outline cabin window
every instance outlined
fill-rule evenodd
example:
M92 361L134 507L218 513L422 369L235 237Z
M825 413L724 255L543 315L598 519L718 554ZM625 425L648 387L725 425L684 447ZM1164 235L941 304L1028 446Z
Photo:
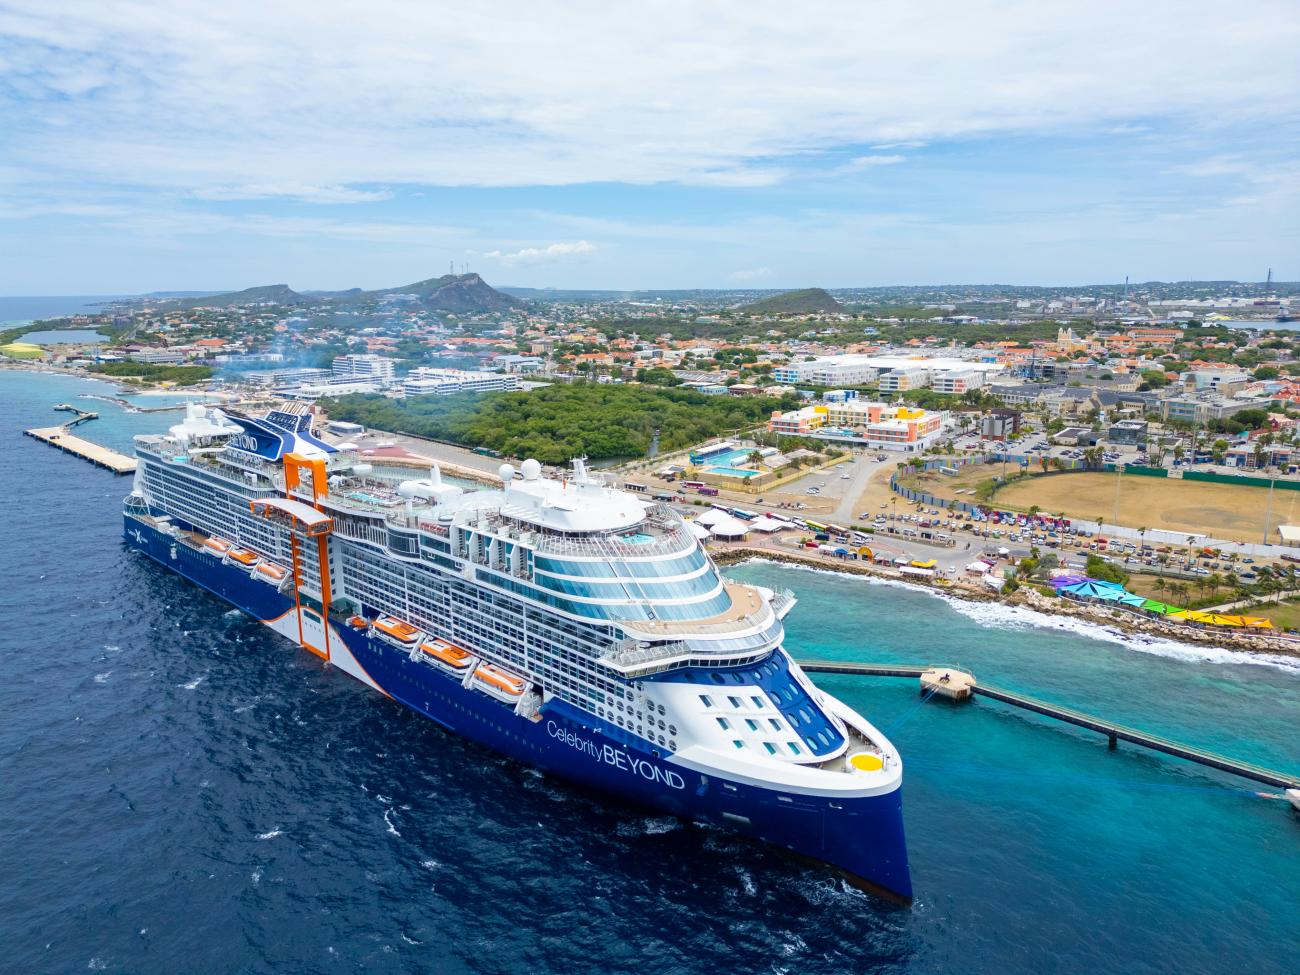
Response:
M763 744L768 753L773 755L777 754L778 750L774 743L765 741Z
M734 709L738 709L742 707L742 702L740 698L732 696L729 696L728 699L729 702Z
M729 730L731 726L729 722L726 718L722 717L717 717L716 720L720 727L724 730Z
M755 731L759 730L758 725L756 721L752 719L746 719L745 723L751 731Z
M706 707L712 707L713 703L711 699L708 695L700 694L699 698L702 704Z
M781 722L777 719L769 718L769 723L773 729L773 730L780 731L782 730Z
M744 741L738 739L733 741L733 745L738 749L744 749L745 745Z
M755 696L751 698L753 703L756 708L761 709L765 706L763 700L759 697Z
M791 741L786 743L792 754L797 755L801 755L801 750L799 746L796 742Z

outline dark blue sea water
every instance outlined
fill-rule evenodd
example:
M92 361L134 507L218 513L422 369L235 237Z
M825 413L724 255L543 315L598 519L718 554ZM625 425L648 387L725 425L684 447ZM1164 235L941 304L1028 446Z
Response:
M751 843L575 790L457 739L322 665L208 595L121 547L119 503L129 484L17 433L61 418L48 407L107 387L73 378L0 371L0 487L7 502L0 620L0 970L18 972L228 973L232 972L717 973L1293 972L1300 953L1300 822L1281 802L1257 798L1248 784L1129 748L1110 754L1101 739L992 704L921 705L911 682L827 677L824 681L894 736L907 764L905 806L918 903L909 911L885 906L823 873ZM990 680L1273 765L1300 769L1300 670L1154 644L1143 650L991 606L957 606L925 593L833 575L751 564L731 571L740 579L792 586L802 598L787 624L797 654L867 660L956 660ZM125 448L132 432L165 428L175 414L127 414L103 402L83 435Z

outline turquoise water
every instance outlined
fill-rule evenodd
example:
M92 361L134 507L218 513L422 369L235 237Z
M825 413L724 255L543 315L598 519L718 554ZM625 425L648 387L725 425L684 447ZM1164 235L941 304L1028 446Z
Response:
M816 675L818 682L862 712L897 743L905 762L905 811L919 907L954 958L1001 955L1038 970L1288 971L1300 952L1300 820L1280 801L1257 798L1254 784L1128 746L1109 753L1102 737L994 703L921 705L911 680ZM753 562L727 572L740 581L793 588L801 599L786 621L788 646L797 658L959 664L984 680L1274 768L1300 773L1300 660L1261 664L1244 655L1155 641L1141 648L1083 625L993 604L962 604L904 586Z
M736 468L711 466L708 470L713 473L721 474L736 477L747 478L757 476L760 472L756 471Z

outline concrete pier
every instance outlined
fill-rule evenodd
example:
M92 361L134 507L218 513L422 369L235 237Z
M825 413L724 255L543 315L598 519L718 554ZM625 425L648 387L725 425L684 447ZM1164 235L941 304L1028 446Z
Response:
M1115 749L1121 740L1132 744L1283 789L1300 790L1300 774L1288 774L1187 745L1098 717L1012 691L981 683L970 677L968 697L981 696L1106 735L1109 748ZM864 676L921 677L928 674L961 673L958 669L915 665L876 664L824 661L797 661L806 672Z
M131 474L136 470L137 460L68 433L68 425L48 428L37 428L26 430L24 434L89 461L98 466L120 475Z

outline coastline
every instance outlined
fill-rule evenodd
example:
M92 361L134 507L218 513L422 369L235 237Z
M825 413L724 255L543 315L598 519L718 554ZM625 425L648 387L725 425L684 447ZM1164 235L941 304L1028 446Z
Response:
M1054 618L1067 616L1119 636L1136 645L1142 640L1169 640L1191 649L1216 650L1255 656L1261 662L1289 666L1300 658L1300 642L1281 637L1205 630L1134 615L1111 608L1046 597L1026 585L1007 597L961 582L946 584L931 583L882 567L860 563L824 560L803 555L742 545L710 552L718 566L730 566L753 560L783 563L817 571L868 577L926 591L940 597L967 604L995 604L1042 616L1045 626Z

